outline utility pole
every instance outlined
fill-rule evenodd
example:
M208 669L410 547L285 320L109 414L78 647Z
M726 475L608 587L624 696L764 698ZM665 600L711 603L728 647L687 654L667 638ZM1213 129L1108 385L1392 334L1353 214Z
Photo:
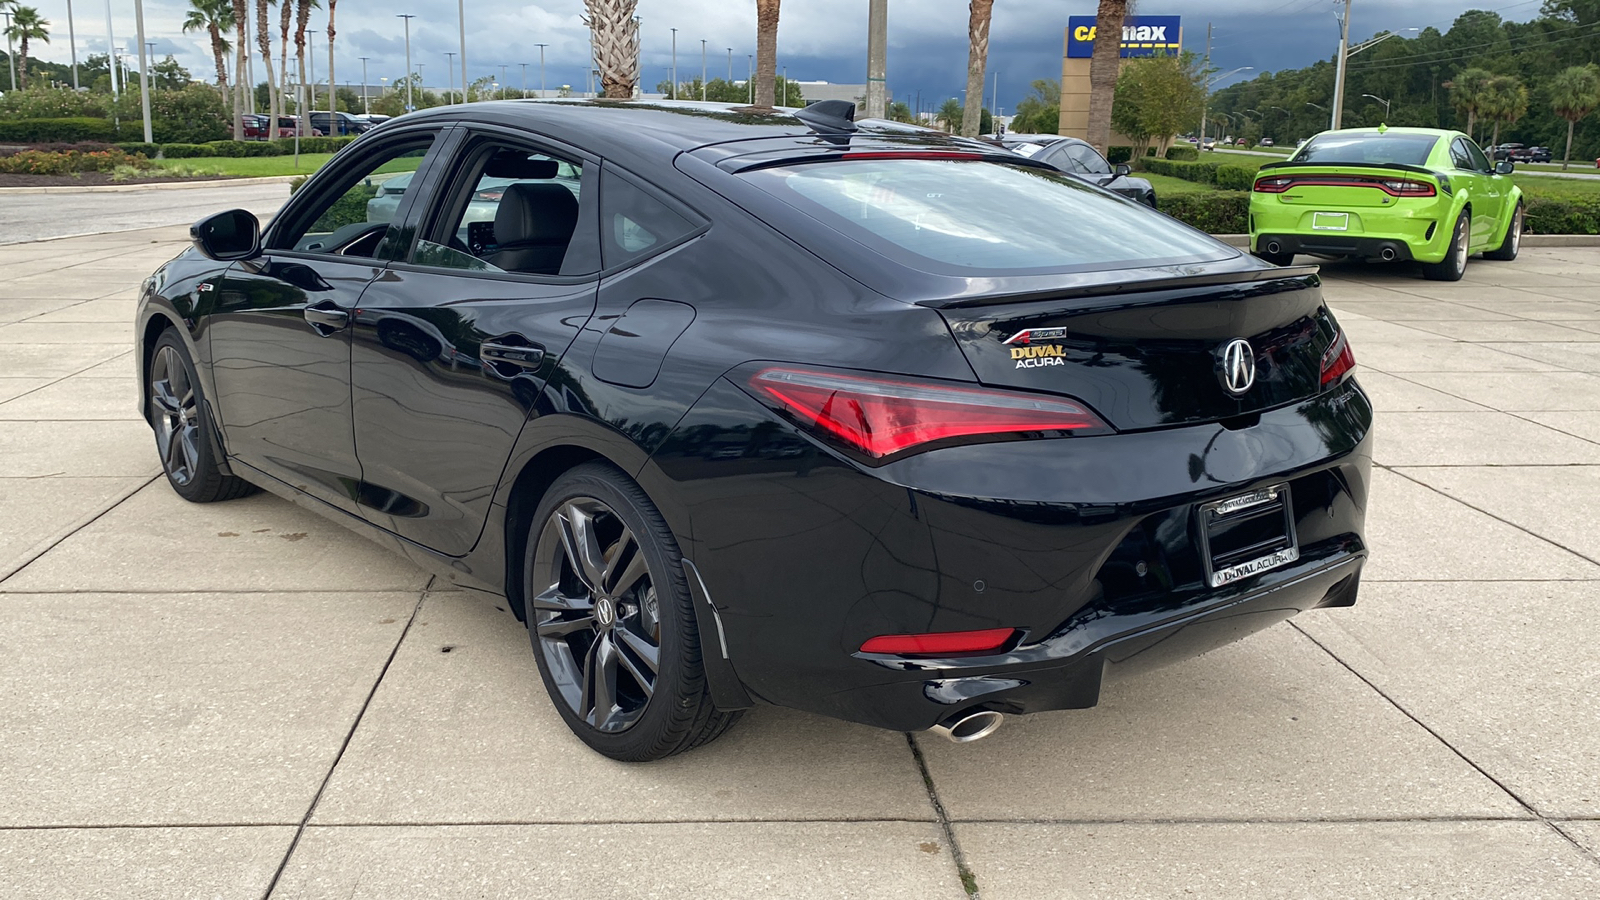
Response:
M732 78L733 66L733 48L727 48L728 56L728 69L727 80L730 87L732 86L733 82Z
M887 0L869 0L868 64L865 118L885 118L887 114L886 74L887 14Z
M502 70L502 78L500 83L501 87L501 100L505 99L505 91L507 78L506 77L508 66L505 64L501 64L500 67Z
M1196 147L1197 151L1203 151L1206 137L1207 110L1209 95L1210 61L1210 54L1212 38L1212 23L1208 23L1207 28L1206 49L1202 69L1202 78L1207 80L1202 87L1202 116L1200 126L1199 142Z
M1342 111L1344 99L1344 87L1348 46L1351 0L1344 0L1344 10L1340 20L1340 37L1334 93L1331 114L1331 129L1336 130L1341 127Z
M701 91L701 101L705 102L707 98L706 92L707 70L707 41L702 38L702 68Z
M677 100L676 92L678 88L677 74L676 45L676 33L678 29L671 28L671 76L672 85L670 99Z
M69 30L69 38L74 92L80 90L78 64L76 53L75 30L71 0L67 0L67 10Z
M464 0L458 0L459 42L459 51L461 59L462 94L464 103L468 101L467 89L469 83L467 77L467 60L465 38L465 25Z
M147 59L143 14L142 0L135 0L136 28L139 45L141 96L141 107L143 123L143 139L146 144L153 143L150 95L149 70Z
M362 89L363 113L365 115L370 113L370 108L368 100L368 90L367 67L368 57L359 57L363 64ZM271 129L275 134L276 128L275 122Z
M455 103L454 86L454 57L458 54L448 51L444 53L447 57L447 102L451 104Z
M112 13L111 0L106 0L106 17L108 48L108 59L111 81L111 90L114 101L119 97L119 84L112 19ZM13 90L15 87L15 69L13 61Z
M403 19L405 30L405 50L407 94L406 106L407 112L414 111L413 98L413 85L409 38L409 20L415 16L411 14L396 14ZM313 78L313 102L314 98L315 83Z
M546 96L545 71L545 48L549 45L541 43L536 45L540 48L540 87L541 91L540 96L541 99Z
M526 99L527 87L527 63L518 63L522 71L522 99Z

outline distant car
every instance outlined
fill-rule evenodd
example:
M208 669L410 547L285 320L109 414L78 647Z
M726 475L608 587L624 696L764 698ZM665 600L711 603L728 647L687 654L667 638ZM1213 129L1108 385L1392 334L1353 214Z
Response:
M324 136L323 132L314 127L304 127L299 116L279 116L277 121L278 127L277 137L284 138L291 138L297 135L301 137L311 137Z
M1213 150L1215 145L1214 140L1210 139L1205 139L1201 145L1201 149L1206 150Z
M1540 146L1530 147L1530 161L1540 163L1548 163L1553 161L1553 152L1548 148Z
M375 127L372 123L363 121L348 113L338 112L331 123L329 113L312 111L310 115L311 124L323 134L341 136L361 134Z
M1419 261L1428 279L1454 281L1461 279L1469 255L1482 252L1487 259L1512 260L1517 256L1523 225L1522 191L1509 177L1515 165L1507 159L1494 164L1466 134L1446 130L1380 127L1376 129L1349 129L1320 133L1287 160L1261 166L1250 198L1251 246L1255 256L1278 265L1288 265L1297 253L1336 257Z
M1524 145L1520 143L1503 143L1493 147L1489 154L1490 158L1494 160L1503 160L1510 159L1514 161L1516 155L1523 151Z
M1270 138L1264 138L1259 142L1258 146L1265 147L1270 147L1274 146L1274 141Z
M264 140L268 138L268 116L255 114L243 114L241 119L243 138L247 140Z
M1088 143L1077 138L1045 134L1009 134L1001 142L1002 146L1139 202L1156 209L1156 199L1153 187L1147 180L1130 176L1131 168L1123 164L1113 166Z

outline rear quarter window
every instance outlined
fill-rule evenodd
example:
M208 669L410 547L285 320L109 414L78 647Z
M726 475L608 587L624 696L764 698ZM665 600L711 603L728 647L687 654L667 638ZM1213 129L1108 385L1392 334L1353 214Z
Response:
M1051 170L976 160L882 159L829 161L758 170L744 176L794 207L901 264L932 273L962 275L1095 270L1211 261L1236 257L1238 251L1166 216Z

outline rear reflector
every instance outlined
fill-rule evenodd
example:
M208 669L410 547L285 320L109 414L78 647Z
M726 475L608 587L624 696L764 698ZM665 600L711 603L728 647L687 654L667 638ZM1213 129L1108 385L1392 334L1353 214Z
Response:
M1111 430L1095 415L1073 400L958 386L943 383L805 369L772 367L758 371L748 380L758 397L778 408L802 426L876 460L927 443L965 437L1047 432L1064 433L1106 433Z
M1335 381L1354 368L1355 361L1345 333L1341 329L1323 356L1322 361L1321 384L1326 385Z
M999 650L1009 643L1016 631L1013 627L972 631L878 636L867 640L861 647L861 652L903 655L937 655L991 651Z

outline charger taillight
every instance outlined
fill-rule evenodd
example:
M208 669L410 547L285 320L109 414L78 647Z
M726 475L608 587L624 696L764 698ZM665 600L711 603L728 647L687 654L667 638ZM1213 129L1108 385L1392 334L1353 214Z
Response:
M924 444L960 438L1048 433L1061 435L1109 433L1109 427L1082 405L1069 399L886 376L786 367L767 367L750 376L747 383L759 398L780 410L800 426L875 460Z
M1322 357L1321 366L1321 384L1326 385L1336 381L1355 367L1355 361L1346 334L1341 329L1336 335L1334 340Z

